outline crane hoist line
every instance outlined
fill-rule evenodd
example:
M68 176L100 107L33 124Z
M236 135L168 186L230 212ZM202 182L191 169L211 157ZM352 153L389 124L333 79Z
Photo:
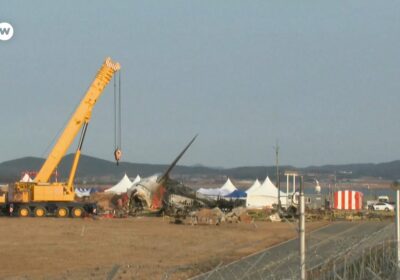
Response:
M23 217L30 216L42 217L48 214L52 214L58 217L80 217L86 214L96 213L97 207L96 203L80 202L75 201L75 193L73 184L77 169L85 136L91 117L93 108L107 86L113 77L121 68L120 64L111 60L111 58L106 58L96 75L91 85L75 110L41 168L32 182L17 182L9 188L9 193L5 194L0 194L0 207L11 214ZM72 164L67 182L50 182L51 176L75 139L79 131L81 131L77 149ZM120 142L118 148L120 152Z
M121 159L122 155L122 142L121 121L121 101L122 103L121 94L121 71L118 71L118 74L114 76L114 155L117 165L119 165L119 160ZM117 77L118 75L118 90L117 87Z

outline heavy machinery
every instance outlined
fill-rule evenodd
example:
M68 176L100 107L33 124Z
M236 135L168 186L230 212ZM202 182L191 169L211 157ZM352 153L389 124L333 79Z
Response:
M101 67L92 83L64 129L40 170L32 182L18 182L9 187L8 201L4 201L2 205L6 204L7 211L12 215L17 215L21 217L34 216L39 217L43 217L48 214L52 214L58 217L80 217L87 213L96 213L96 203L75 202L75 193L73 184L81 153L81 150L87 128L91 118L93 108L103 92L104 89L113 77L116 72L120 70L120 64L114 62L108 57ZM81 134L79 140L78 145L70 171L68 182L50 182L50 178L75 138L78 133L81 129ZM120 151L116 150L115 154L120 156ZM1 196L0 202L5 198Z

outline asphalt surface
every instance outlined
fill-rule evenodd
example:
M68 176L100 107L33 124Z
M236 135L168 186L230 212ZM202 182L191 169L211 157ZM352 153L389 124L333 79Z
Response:
M356 250L372 244L376 244L385 239L393 238L394 234L394 224L387 222L336 222L310 233L306 238L306 265L307 269L311 268L325 262L334 257L343 254L352 250ZM299 279L299 258L298 254L299 243L298 239L293 239L242 259L193 278L191 278L196 280L205 279L211 280L216 279Z

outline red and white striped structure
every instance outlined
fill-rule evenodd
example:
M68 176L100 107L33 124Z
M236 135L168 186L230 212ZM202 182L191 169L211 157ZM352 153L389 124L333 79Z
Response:
M345 190L341 191L336 191L334 194L334 209L345 210L361 210L363 205L363 193L362 193L358 191Z

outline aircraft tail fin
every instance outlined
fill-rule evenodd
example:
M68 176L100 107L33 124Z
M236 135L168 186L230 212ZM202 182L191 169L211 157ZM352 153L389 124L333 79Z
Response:
M163 174L157 181L158 183L162 182L168 178L169 174L176 165L181 158L188 149L192 144L195 140L197 138L198 134L197 133L194 137L183 150L171 164Z

